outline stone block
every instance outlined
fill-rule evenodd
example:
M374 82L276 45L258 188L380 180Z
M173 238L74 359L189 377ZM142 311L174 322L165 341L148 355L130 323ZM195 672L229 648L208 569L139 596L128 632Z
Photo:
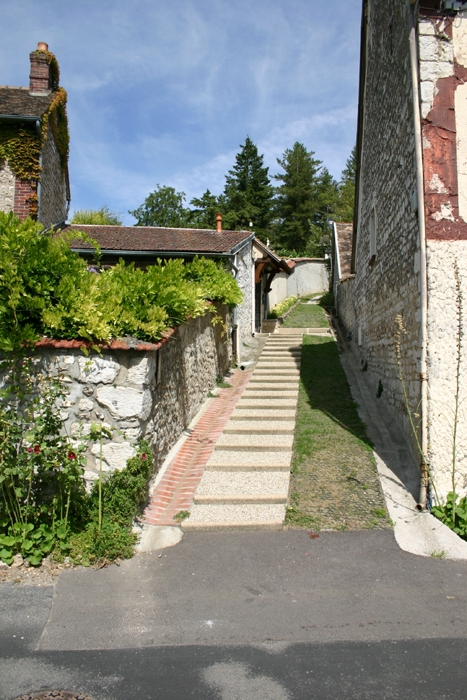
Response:
M126 381L130 384L138 384L136 385L150 384L154 378L155 370L155 356L148 354L140 357L136 357L131 359L127 373Z
M120 371L120 365L113 357L108 356L90 358L80 357L78 359L80 370L79 380L82 382L88 382L92 384L109 384L113 383Z
M119 420L124 420L136 417L142 420L147 420L150 414L152 407L152 400L150 390L141 391L130 387L121 386L117 387L104 386L97 390L97 402L109 410L113 418Z
M127 460L134 456L136 453L134 446L126 442L118 443L111 442L103 445L102 450L103 466L107 467L106 471L122 470L126 466ZM100 452L100 445L96 443L91 449L91 453L96 457L96 462L99 458Z

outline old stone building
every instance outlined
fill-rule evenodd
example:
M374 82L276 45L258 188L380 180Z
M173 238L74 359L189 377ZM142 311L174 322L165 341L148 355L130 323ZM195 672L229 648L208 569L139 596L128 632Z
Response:
M467 426L464 346L467 250L467 4L437 0L424 0L423 4L410 0L363 0L360 83L357 146L357 185L350 274L337 282L339 317L348 339L375 394L390 407L413 442L414 459L425 453L431 482L431 496L443 500L454 484L461 495L467 492ZM425 485L428 481L422 458L420 503L425 506ZM410 427L399 369L399 364L416 433ZM400 333L400 363L395 341Z
M30 54L30 76L29 87L0 86L0 210L8 212L12 211L23 220L28 216L38 220L47 228L66 220L70 198L68 171L68 148L69 142L66 109L66 91L59 86L59 68L55 57L48 50L47 44L39 43L38 49Z

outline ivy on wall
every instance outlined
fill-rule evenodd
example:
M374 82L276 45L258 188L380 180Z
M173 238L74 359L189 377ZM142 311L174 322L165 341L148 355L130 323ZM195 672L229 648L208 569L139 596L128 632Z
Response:
M22 180L31 181L35 189L40 178L40 155L49 135L49 125L59 154L62 173L66 170L69 152L69 138L68 121L66 109L67 93L59 84L60 69L56 58L50 51L38 51L37 53L45 56L51 72L51 79L52 89L55 94L49 107L42 117L41 134L20 124L14 124L0 125L0 161L7 161L16 177ZM37 194L33 193L29 199L29 207L30 215L33 219L37 219L38 207L38 201Z

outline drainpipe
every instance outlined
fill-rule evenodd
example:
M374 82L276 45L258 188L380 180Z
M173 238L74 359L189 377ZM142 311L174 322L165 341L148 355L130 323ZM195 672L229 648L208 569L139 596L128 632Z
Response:
M410 30L410 56L412 83L415 140L417 186L417 199L419 230L420 267L420 361L419 370L421 393L421 403L420 407L421 419L421 449L426 461L422 459L420 465L420 485L419 502L416 509L422 510L426 509L429 476L426 466L428 455L428 397L427 374L427 274L424 189L422 135L420 109L416 17L417 10L413 1L410 16L411 25Z
M233 361L237 363L238 357L238 310L236 305L233 310L232 321L232 351ZM237 265L237 255L236 253L230 261L230 263L234 272L234 278L236 279L238 275L239 269Z

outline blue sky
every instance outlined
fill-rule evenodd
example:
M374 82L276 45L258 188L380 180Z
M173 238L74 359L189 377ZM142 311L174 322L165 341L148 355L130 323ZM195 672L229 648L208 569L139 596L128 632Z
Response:
M280 170L275 160L298 140L315 153L337 179L355 142L361 0L158 0L74 0L18 0L14 3L1 0L2 40L0 47L1 85L28 85L29 52L44 40L60 61L61 83L67 91L71 139L70 166L72 210L105 206L122 213L125 223L134 223L127 210L137 208L158 183L186 192L188 201L208 189L217 194L222 191L226 174L247 134L257 144L272 175Z

